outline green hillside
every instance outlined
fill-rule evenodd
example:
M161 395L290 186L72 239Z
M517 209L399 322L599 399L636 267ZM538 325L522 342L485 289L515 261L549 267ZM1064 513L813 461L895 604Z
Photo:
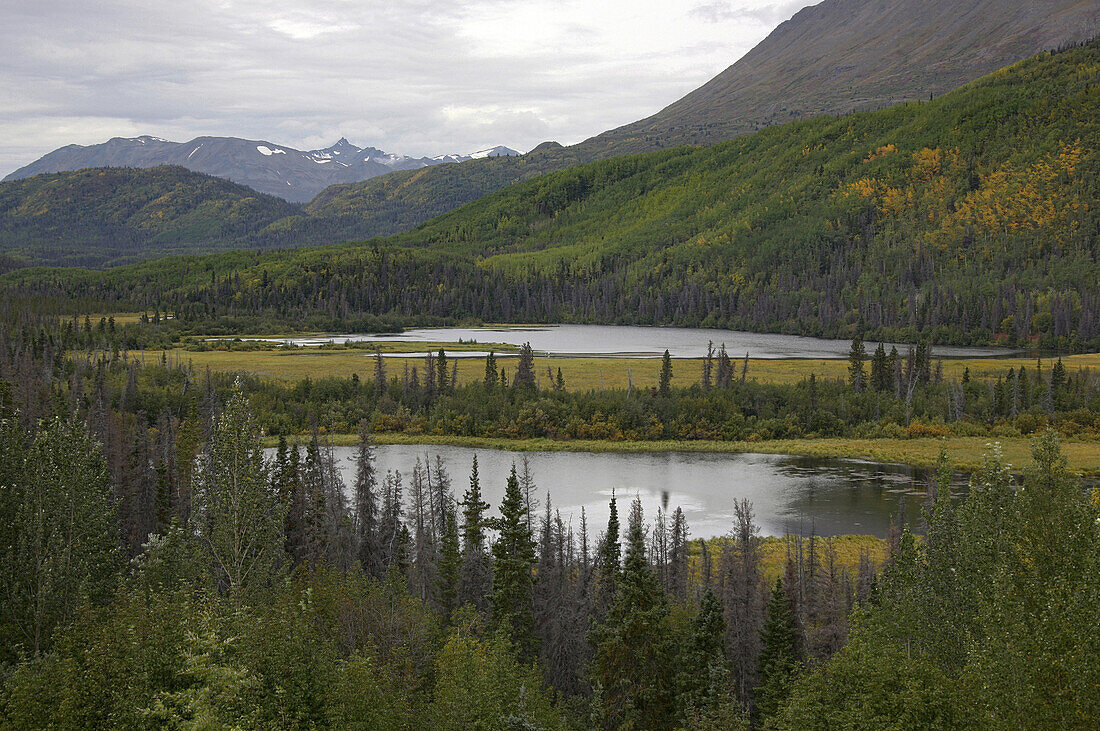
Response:
M294 320L312 312L337 317L360 312L515 321L586 321L716 326L834 336L861 329L868 335L909 339L921 334L950 343L1032 342L1069 347L1100 347L1098 144L1100 140L1100 43L1021 62L932 102L906 104L880 111L794 122L708 148L681 148L583 165L521 183L448 213L407 234L359 245L169 260L101 273L27 271L8 273L5 282L53 294L168 308L188 317L250 313Z
M819 115L872 109L939 96L988 73L1039 52L1094 38L1100 31L1100 13L1090 0L1049 0L1040 4L1023 0L975 0L964 4L948 0L891 0L869 3L858 0L826 0L800 11L777 27L765 40L709 82L651 116L565 148L550 144L521 157L489 159L390 174L325 190L309 207L315 217L295 222L295 231L318 240L332 241L397 233L511 184L579 163L678 146L715 144L773 125Z
M297 206L228 181L193 172L175 165L143 170L128 168L97 168L43 175L0 183L0 252L17 261L64 265L109 266L168 254L245 247L262 239L264 226L299 212Z

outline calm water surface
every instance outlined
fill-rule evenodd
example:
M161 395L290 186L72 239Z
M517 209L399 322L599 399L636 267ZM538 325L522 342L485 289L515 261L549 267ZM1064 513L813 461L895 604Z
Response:
M540 354L579 356L659 357L667 347L673 357L705 357L708 341L713 341L717 349L724 342L731 357L740 357L747 353L754 358L845 358L850 348L850 341L724 330L685 328L588 325L547 325L526 327L473 328L426 328L390 335L355 334L337 334L306 338L267 338L262 340L308 345L368 341L406 342L412 344L435 341L447 342L468 341L521 345L527 341ZM945 357L985 357L1006 355L1017 351L1000 348L950 347L935 347L935 355ZM867 343L868 353L872 352L878 343ZM898 351L904 354L906 346L898 344Z
M376 468L382 473L400 469L406 489L415 461L442 456L457 498L468 486L472 458L476 452L484 499L492 505L494 515L502 499L505 482L514 461L520 468L525 453L543 501L549 489L554 508L577 529L583 506L593 536L606 526L611 493L618 495L620 516L625 526L626 504L637 495L642 499L647 519L652 520L666 493L669 510L679 506L685 512L693 538L726 534L732 527L734 501L744 497L752 501L763 535L781 535L788 530L809 532L813 524L819 535L856 534L887 535L891 517L904 507L911 521L917 521L930 472L910 467L849 460L754 454L707 454L676 452L633 454L566 452L517 452L434 445L387 445L376 447ZM353 483L355 448L339 447L334 449L347 486Z

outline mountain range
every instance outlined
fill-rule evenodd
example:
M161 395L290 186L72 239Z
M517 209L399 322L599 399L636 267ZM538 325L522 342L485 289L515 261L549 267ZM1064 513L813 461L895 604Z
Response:
M402 231L505 186L583 162L683 145L713 144L775 124L822 114L841 114L933 97L1039 52L1087 41L1100 35L1100 4L1093 0L827 0L797 12L739 60L703 86L650 117L567 147L547 142L521 157L471 161L458 166L399 172L326 190L309 205L312 213L347 216L357 236L386 235Z
M96 303L105 308L169 311L182 321L250 317L269 326L329 330L365 314L413 321L582 322L713 327L834 337L863 333L869 338L908 343L923 337L941 344L1010 344L1079 350L1100 348L1100 205L1100 41L1055 53L1042 53L935 99L900 104L881 110L795 121L707 147L680 147L581 164L508 187L396 236L361 243L169 258L101 271L24 269L0 276L0 285L23 296ZM266 227L273 232L299 219L292 218Z
M18 186L19 181L0 182L0 255L10 256L4 268L39 263L105 266L171 252L196 252L241 246L267 248L333 243L396 234L506 187L587 162L682 145L707 145L787 121L935 98L944 91L1043 50L1071 45L1100 35L1100 5L1093 0L974 0L827 0L794 14L755 48L701 88L650 117L568 147L549 141L521 156L504 147L461 156L410 158L352 145L345 140L322 150L302 151L262 141L207 137L180 144L149 137L112 140L101 145L63 147L8 177L94 166L143 166L171 163L235 181L276 196L309 204L273 221L267 214L281 209L265 200L261 226L242 237L233 230L195 225L200 215L179 209L167 219L154 206L138 205L127 222L129 234L118 239L116 224L94 214L67 230L49 221L65 205L90 212L112 210L111 204L89 197L91 191L111 198L112 190L90 187L82 176L52 178L46 186ZM176 201L203 200L212 188L200 179L170 174ZM132 178L116 195L145 195L160 190L162 174L150 169L149 185ZM201 230L224 232L207 238L193 236ZM129 197L119 205L127 211L136 201ZM232 201L248 195L234 190ZM157 214L143 221L144 210ZM34 194L34 204L20 197Z
M54 151L4 177L5 181L22 179L40 174L101 167L149 168L161 165L176 165L195 171L227 179L293 202L309 201L328 186L365 180L391 172L500 156L515 156L521 153L506 147L498 146L464 155L453 154L419 158L388 153L373 147L357 147L344 138L328 148L304 151L262 140L249 140L232 137L198 137L188 142L174 142L151 136L133 138L114 138L104 143L89 146L69 145Z

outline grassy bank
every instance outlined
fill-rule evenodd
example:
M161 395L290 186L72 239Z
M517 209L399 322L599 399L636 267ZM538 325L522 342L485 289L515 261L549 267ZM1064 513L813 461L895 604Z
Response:
M639 441L621 442L594 440L510 439L431 435L377 434L374 439L380 444L427 444L516 451L577 451L601 453L637 453L667 451L710 453L761 453L861 459L918 466L935 466L942 445L946 448L950 463L958 470L971 471L978 468L991 443L995 441L1000 444L1005 459L1016 471L1032 465L1030 440L1019 437L989 438L969 437L898 439L854 439L838 438L749 441ZM1086 475L1100 475L1100 443L1064 441L1062 446L1071 469ZM335 445L355 445L358 437L350 434L328 435ZM267 446L274 446L275 440L269 437Z
M216 350L198 352L175 349L166 352L169 358L192 363L196 368L227 372L247 372L288 381L295 381L308 377L316 379L327 377L349 378L354 372L362 379L372 379L374 371L373 351L359 349L297 348L293 349L246 351ZM657 386L660 359L535 357L535 371L542 384L548 384L550 374L561 368L568 390L584 390L624 388L631 382L637 389ZM799 382L813 373L819 378L847 379L847 361L818 359L750 359L746 378L762 383L786 384ZM961 378L966 368L974 378L998 375L1022 365L1033 371L1037 360L1030 358L943 359L942 364L945 378ZM445 349L451 351L489 349L489 344L401 343L380 343L386 353ZM702 359L673 359L674 385L686 386L700 381ZM480 358L456 358L460 383L482 380L484 376L484 360ZM1100 353L1065 356L1063 362L1070 373L1080 368L1100 368ZM386 364L390 376L404 372L405 365L423 367L423 358L387 357ZM500 365L510 374L516 365L506 358ZM163 351L145 351L145 358L161 358ZM743 361L736 361L736 372L739 377ZM1052 365L1048 359L1042 363L1045 369Z

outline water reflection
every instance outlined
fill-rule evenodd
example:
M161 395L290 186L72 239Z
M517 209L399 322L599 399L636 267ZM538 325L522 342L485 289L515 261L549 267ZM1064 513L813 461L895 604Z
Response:
M343 334L297 338L265 338L261 340L317 346L323 344L367 341L420 343L425 342L458 342L503 343L519 346L528 341L537 353L578 356L660 357L666 348L673 357L705 357L708 340L717 347L724 342L731 357L740 357L747 353L754 358L844 358L850 350L850 341L765 333L693 328L590 325L547 325L530 327L463 328L430 328L410 330L395 335ZM945 357L993 357L1019 352L1001 348L958 347L936 346L933 355ZM868 353L874 350L878 343L867 342ZM904 354L906 346L897 343L898 351Z
M542 501L549 489L553 507L578 530L583 508L592 538L606 526L610 496L617 495L623 516L626 502L640 495L648 519L652 519L661 503L684 510L693 538L727 534L733 523L733 501L746 497L754 504L756 519L766 536L814 529L819 535L859 533L886 536L892 517L902 511L916 523L931 475L930 470L862 461L759 454L707 454L672 452L635 454L556 452L526 452ZM524 454L497 450L427 445L389 445L376 447L377 469L383 474L388 470L399 470L407 479L417 458L434 461L437 454L443 458L458 498L467 487L472 459L477 454L484 498L497 509L513 462L520 466ZM347 485L353 483L355 448L342 447L334 449ZM966 484L959 474L954 485L960 489Z

